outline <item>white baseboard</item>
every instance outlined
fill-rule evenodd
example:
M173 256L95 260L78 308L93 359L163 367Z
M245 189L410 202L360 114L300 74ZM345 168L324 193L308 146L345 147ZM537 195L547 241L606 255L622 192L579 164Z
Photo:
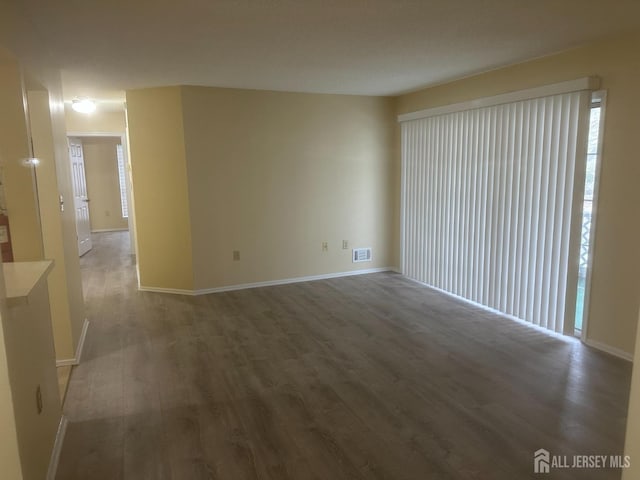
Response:
M143 291L161 293L179 294L193 296L232 291L255 288L321 280L343 277L391 271L396 271L390 267L381 267L375 268L309 276L289 278L284 279L242 284L195 290L177 289L150 287L139 285L138 290Z
M630 362L633 362L633 354L627 352L619 349L594 340L588 339L584 339L583 341L586 345L617 357Z
M47 471L46 480L54 480L56 476L59 460L62 449L67 428L68 422L67 418L62 414L60 421L50 459L49 466Z
M523 320L511 315L506 314L497 310L436 287L432 286L420 281L404 276L409 280L429 288L477 307L518 322L524 325L565 341L574 342L580 341L572 336L555 332ZM585 339L581 341L588 346L602 351L628 361L633 361L633 354L623 351L600 342L588 339Z
M78 364L75 358L69 358L71 359L66 359L56 360L56 367L70 366L74 366Z
M89 321L85 318L83 325L82 331L77 345L75 358L78 365L81 360L82 355L89 326Z
M114 228L112 229L99 229L91 230L91 233L97 233L114 232L127 231L130 229L126 228Z
M80 363L83 350L89 325L88 319L85 319L83 325L82 331L77 345L75 354L74 358L57 360L56 363L56 367L67 366L74 366Z
M179 289L156 287L150 287L139 285L138 290L143 292L164 293L172 294L181 295L195 296L196 295L194 290L183 289Z

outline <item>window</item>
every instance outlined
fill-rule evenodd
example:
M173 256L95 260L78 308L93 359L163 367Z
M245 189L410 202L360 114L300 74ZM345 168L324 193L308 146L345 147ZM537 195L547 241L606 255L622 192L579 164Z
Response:
M118 169L119 181L122 216L124 218L128 218L128 205L127 198L126 175L125 165L123 153L123 148L120 143L117 147L117 155Z
M402 116L402 271L405 275L437 288L556 332L573 333L578 273L577 263L569 260L579 256L580 216L583 189L584 161L576 162L577 158L584 158L585 151L590 95L581 83L582 88L544 96L534 95L526 99L506 102L494 97L495 103L480 107L473 105L449 112L440 108Z
M586 158L585 182L583 203L580 253L578 281L576 301L575 332L578 336L582 333L585 316L585 308L588 303L589 267L593 234L593 228L597 187L597 177L601 143L600 138L603 125L604 92L595 92L592 100L589 123L588 144Z

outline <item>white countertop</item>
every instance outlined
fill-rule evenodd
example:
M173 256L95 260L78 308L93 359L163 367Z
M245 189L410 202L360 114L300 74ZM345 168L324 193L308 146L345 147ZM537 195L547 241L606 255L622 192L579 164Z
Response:
M53 267L54 262L50 260L44 260L42 261L3 263L2 265L4 273L5 287L8 304L21 303L26 300L37 284L44 279Z

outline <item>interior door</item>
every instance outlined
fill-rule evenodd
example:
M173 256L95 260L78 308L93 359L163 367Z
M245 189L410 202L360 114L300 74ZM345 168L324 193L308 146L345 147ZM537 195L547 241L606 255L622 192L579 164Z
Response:
M76 221L79 255L81 256L88 252L92 247L89 211L88 204L89 200L87 192L84 162L82 144L81 140L77 138L69 138L69 149L71 165L72 181L74 200L74 208Z

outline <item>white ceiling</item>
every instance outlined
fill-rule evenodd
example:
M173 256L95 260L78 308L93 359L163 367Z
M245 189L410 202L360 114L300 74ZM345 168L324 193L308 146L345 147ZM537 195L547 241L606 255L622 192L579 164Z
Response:
M66 99L84 95L113 100L122 98L125 89L182 84L326 93L381 95L395 94L570 48L601 37L640 27L640 0L396 0L102 0L21 0L21 5L41 43L48 46L52 60L61 67Z

